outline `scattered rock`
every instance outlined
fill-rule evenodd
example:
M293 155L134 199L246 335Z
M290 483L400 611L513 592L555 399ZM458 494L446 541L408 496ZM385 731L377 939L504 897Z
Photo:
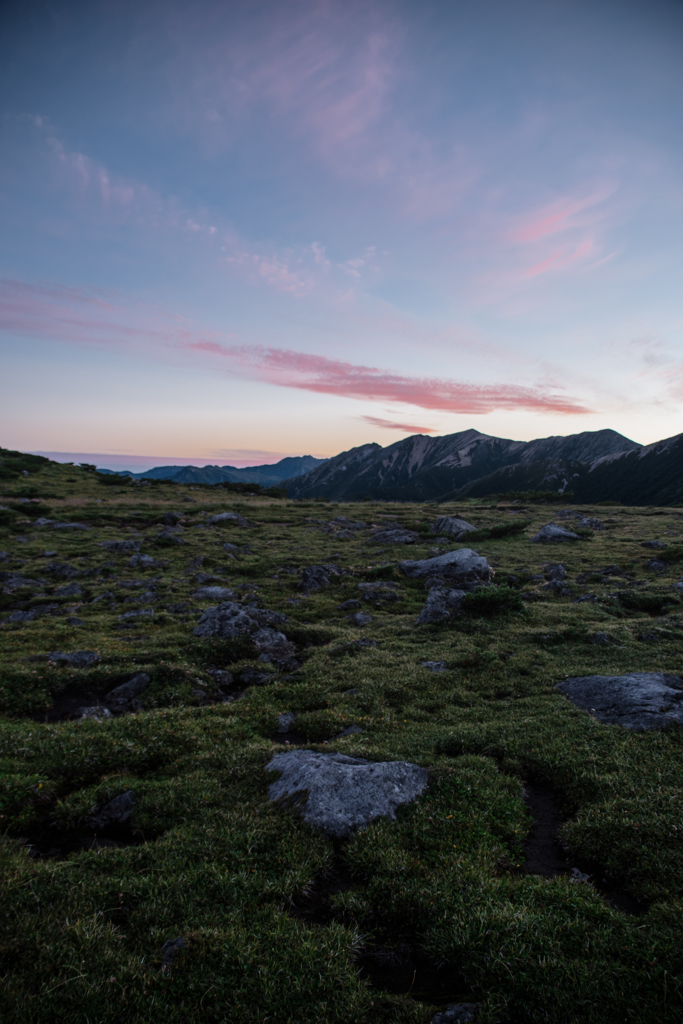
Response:
M319 753L308 749L274 755L266 770L281 772L280 778L269 787L268 793L272 802L288 797L308 823L338 837L347 836L352 830L365 827L377 817L387 817L394 821L397 806L413 801L425 791L428 783L428 770L407 762L373 762L336 753Z
M86 625L85 620L73 616L66 619L67 624L71 626L77 627Z
M606 529L606 528L602 521L595 518L587 517L581 517L576 524L577 528L590 529L594 531L601 531Z
M51 525L53 530L82 531L88 531L92 529L91 527L81 523L73 522L64 523L56 522Z
M550 563L543 566L546 578L551 581L562 581L567 579L568 573L565 565L561 563Z
M123 614L118 617L118 622L127 622L132 619L140 617L154 617L154 610L151 608L143 608L145 609L134 610Z
M71 578L80 575L80 571L74 568L67 563L61 563L51 562L46 567L46 571L60 578Z
M130 701L137 697L147 689L151 681L149 676L145 673L137 673L126 682L116 687L106 695L105 699L108 705L126 704Z
M75 582L71 584L63 585L55 589L54 594L55 596L66 597L79 597L83 595L83 590L81 586Z
M235 596L234 591L228 588L216 586L204 586L191 593L191 597L201 600L211 600L224 601Z
M339 576L339 567L329 564L323 564L321 565L313 565L302 570L300 582L298 588L306 594L313 592L330 585L330 576Z
M607 646L616 643L616 639L606 632L597 632L590 637L590 642L595 645L602 646Z
M357 734L361 734L365 731L356 724L352 724L334 737L334 739L339 739L348 736Z
M157 561L151 556L144 554L138 554L132 556L127 563L128 566L134 568L145 568L149 569L154 568L159 568L163 567L163 563Z
M182 937L175 937L177 938L167 940L161 948L160 952L163 956L161 969L161 973L171 975L176 956L188 947ZM183 500L190 501L196 500L187 497Z
M374 603L401 600L403 595L398 590L398 584L391 582L383 583L362 583L358 584L358 589L362 591L363 600Z
M212 676L219 689L226 689L233 685L234 679L233 675L228 670L210 669L206 672Z
M551 522L543 527L530 541L534 543L552 543L577 541L581 539L577 534L563 527Z
M239 681L242 686L257 686L272 682L275 673L253 668L247 668L242 671L239 676Z
M165 525L170 526L177 526L182 518L182 514L178 513L166 512L162 518L161 522Z
M360 601L356 599L350 599L336 606L336 610L347 611L352 609L359 608L361 605Z
M213 574L203 572L197 574L197 581L201 586L205 586L207 583L214 582L221 582L223 579L223 577Z
M647 566L650 570L658 572L663 572L669 569L669 564L663 560L654 558L655 559L651 559L647 562Z
M108 802L97 814L90 816L89 821L96 827L102 829L113 824L124 824L130 817L135 800L135 795L132 790L128 790Z
M212 525L220 525L235 524L243 528L250 528L250 523L243 517L236 513L224 512L207 519L207 524Z
M558 580L554 581L551 581L545 584L543 588L544 590L554 594L559 597L564 597L571 596L571 589Z
M423 661L419 663L430 672L439 673L443 672L447 670L447 666L446 662L442 661Z
M262 627L252 634L252 639L256 646L262 653L261 660L267 660L277 664L287 662L294 657L296 650L294 644L282 633L270 627Z
M284 623L288 620L284 614L264 609L259 609L252 605L245 605L228 601L204 611L194 632L195 636L207 636L235 637L242 634L254 633L260 628Z
M370 538L370 542L374 544L396 545L401 544L412 544L419 540L419 536L416 532L400 528L386 528L378 531Z
M232 554L233 556L239 553L239 546L227 542L222 544L223 550L227 552Z
M674 583L673 586L676 591L683 596L683 580L681 580Z
M442 1011L436 1014L432 1019L430 1024L470 1024L475 1021L480 1004L476 1003L459 1003L449 1005Z
M461 612L463 599L466 595L466 591L458 589L450 589L443 587L435 586L430 589L427 599L416 622L420 625L445 621Z
M476 531L477 528L457 517L441 516L430 526L430 533L435 534L448 536L454 540L459 540L464 538L468 532Z
M56 521L48 518L40 517L32 521L32 527L43 528L56 523Z
M277 716L277 733L288 733L294 725L296 718L295 712L283 712Z
M638 638L640 642L661 642L662 637L656 633L649 632L651 633L644 633L640 634Z
M85 719L94 719L98 720L110 718L112 717L110 710L106 706L96 705L97 706L85 707L78 707L74 713L76 718Z
M368 524L364 522L348 520L345 516L341 515L331 520L330 525L337 525L341 526L348 531L354 531L363 530L368 528ZM340 532L337 536L341 536Z
M357 613L348 616L348 620L352 625L360 627L367 625L373 621L373 617L358 611Z
M184 545L186 542L182 537L178 536L178 531L182 529L179 527L169 527L158 534L156 538L157 541L165 541L179 545Z
M590 712L601 722L618 725L637 731L659 729L674 721L683 723L683 680L678 676L659 673L633 673L621 676L603 676L571 677L556 685L555 689L566 695L577 707Z
M598 602L598 597L593 593L589 593L574 599L573 603Z
M665 548L666 546L662 541L658 540L652 540L648 541L642 542L640 546L651 549L656 549L660 550Z
M458 587L469 591L482 583L491 583L494 574L486 559L470 548L461 548L429 559L399 562L398 567L407 577L451 581Z
M99 653L92 651L83 650L69 653L55 651L49 654L48 659L54 662L63 662L78 668L86 668L102 660Z
M135 552L139 551L142 542L140 540L126 539L127 540L113 541L108 541L100 542L100 546L101 546L113 553L120 553Z

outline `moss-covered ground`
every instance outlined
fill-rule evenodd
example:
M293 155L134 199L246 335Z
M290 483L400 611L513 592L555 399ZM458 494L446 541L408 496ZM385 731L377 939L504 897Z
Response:
M558 510L533 504L516 514L530 524L515 536L479 534L475 546L522 601L475 609L443 626L414 624L427 592L394 568L403 557L427 557L436 540L427 530L438 514L460 514L483 532L514 520L513 509L474 503L456 506L304 503L229 495L219 489L102 483L82 469L47 464L1 486L0 569L39 583L0 594L0 806L2 878L0 909L0 1019L9 1022L278 1022L427 1024L440 1004L478 1002L480 1023L679 1022L683 1015L682 913L683 903L682 730L637 734L596 721L553 689L567 675L647 671L683 674L683 608L674 584L683 574L676 550L683 509L580 507L607 526L571 545L532 545L531 535ZM371 759L405 759L429 768L431 782L425 796L340 844L268 800L266 764L283 747L275 719L285 710L296 713L295 740ZM240 672L260 665L251 643L204 640L192 636L200 611L215 602L194 600L200 571L288 616L284 631L297 645L301 666L222 703L210 668ZM568 872L547 878L524 870L532 821L524 800L525 784L551 791L562 816ZM104 693L137 671L152 677L137 713L99 720L56 720L52 710L69 695ZM118 841L78 845L79 830L93 810L130 788L136 796L130 827ZM421 534L414 546L379 550L364 530L345 540L329 522L341 515L370 524L399 523ZM353 627L338 604L363 595L357 584L378 578L396 582L401 598L378 606L361 604L373 622ZM297 589L301 567L323 562L340 567L330 587L306 596ZM100 542L132 538L162 566L134 569ZM568 595L544 589L544 564L561 561L568 568ZM95 650L102 660L81 669L48 661L45 654ZM183 513L181 543L156 539L167 511ZM205 518L220 511L238 511L252 525L206 527ZM33 526L37 510L48 518L91 526L87 532ZM118 621L148 591L154 615ZM7 621L12 612L53 606L32 621ZM647 564L661 553L639 545L655 538L667 545L660 566ZM610 887L632 897L630 914L609 898ZM163 944L179 937L185 945L164 965ZM54 593L69 582L83 589L76 598ZM574 882L570 867L579 866L592 880ZM425 660L446 662L445 672L428 672ZM363 731L333 739L352 723Z

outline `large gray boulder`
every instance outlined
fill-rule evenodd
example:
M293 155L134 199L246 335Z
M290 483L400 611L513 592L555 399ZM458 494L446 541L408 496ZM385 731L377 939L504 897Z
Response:
M444 535L450 537L455 540L459 540L464 538L468 532L476 531L477 528L457 517L442 516L437 518L430 528L430 533L440 535Z
M451 589L437 586L431 588L426 601L417 620L418 625L442 622L460 614L463 600L466 595L466 591L459 589Z
M463 589L471 589L478 584L492 582L493 572L485 558L470 548L461 548L428 559L400 562L398 568L408 577L451 581L457 587Z
M577 541L581 539L577 534L563 527L551 522L542 527L540 531L530 540L534 543L552 543Z
M408 762L373 762L336 753L320 753L310 750L297 750L275 755L267 766L267 770L281 772L280 778L269 787L268 794L273 802L287 797L298 807L304 820L336 837L345 837L353 830L365 827L374 819L385 816L394 821L396 807L413 801L425 791L428 783L428 770Z
M600 721L609 724L616 724L635 731L659 729L673 722L683 723L683 680L678 676L660 673L633 673L621 676L602 676L570 677L554 687L569 698L577 707L590 712Z
M226 601L217 606L206 609L200 618L198 626L193 631L195 636L219 636L227 638L235 637L241 634L254 632L262 627L283 623L287 621L284 614L265 609L259 609L254 605L245 605L234 602Z

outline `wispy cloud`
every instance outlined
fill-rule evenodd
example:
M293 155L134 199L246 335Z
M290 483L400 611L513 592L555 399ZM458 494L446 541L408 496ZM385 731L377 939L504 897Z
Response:
M112 294L108 302L101 292L91 296L86 290L64 289L57 285L35 285L14 281L0 282L0 326L12 332L69 343L96 344L152 350L160 357L170 358L181 353L198 354L213 359L232 372L279 386L361 400L400 403L430 410L477 414L484 414L498 409L581 414L591 411L581 401L541 386L527 386L510 383L478 384L450 379L410 376L371 366L358 365L320 355L267 346L238 344L227 332L201 331L179 318L144 304L129 301Z
M438 432L435 428L395 422L375 417L365 415L360 418L365 422L378 427L397 430L411 434L433 434Z

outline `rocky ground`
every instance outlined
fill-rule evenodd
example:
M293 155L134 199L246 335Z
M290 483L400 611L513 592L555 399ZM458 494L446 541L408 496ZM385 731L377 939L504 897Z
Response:
M48 464L27 479L6 483L0 501L0 821L2 825L2 1015L7 1021L321 1022L343 1024L458 1022L674 1022L683 1010L680 935L683 853L680 780L683 763L683 510L605 506L335 504L281 500L175 485L101 484L91 472Z

